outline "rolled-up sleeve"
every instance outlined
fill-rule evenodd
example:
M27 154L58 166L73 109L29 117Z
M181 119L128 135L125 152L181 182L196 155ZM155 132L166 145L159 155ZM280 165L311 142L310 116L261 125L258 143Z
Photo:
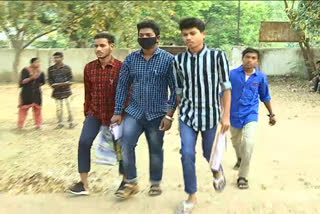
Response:
M168 109L175 109L177 105L176 96L176 92L175 88L176 86L175 81L175 77L173 71L173 65L170 65L169 67L168 76L167 74L167 79L170 91L170 97L167 105L168 107ZM171 64L174 64L174 60L173 63Z
M268 79L266 75L264 75L261 82L259 86L259 94L261 102L267 102L271 100L271 96L268 82Z
M218 62L219 70L218 68L219 80L220 86L222 91L231 89L232 88L230 80L230 76L229 65L228 60L225 53L224 52L220 52L218 58Z
M183 74L181 70L178 65L178 63L177 56L176 56L173 62L172 68L173 76L174 76L175 90L176 94L180 96L182 95L183 87Z

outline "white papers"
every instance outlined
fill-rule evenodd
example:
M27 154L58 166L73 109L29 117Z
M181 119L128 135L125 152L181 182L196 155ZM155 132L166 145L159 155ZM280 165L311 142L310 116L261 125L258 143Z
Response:
M66 81L68 82L54 83L53 82L52 86L63 86L72 85L73 83L74 82Z
M119 124L121 125L115 124L111 124L110 126L110 130L113 136L115 141L122 137L123 133L123 123Z
M220 133L220 130L216 135L211 155L209 165L210 163L210 168L215 171L219 171L220 167L221 163L222 165L223 155L226 149L226 144L227 142L225 133Z

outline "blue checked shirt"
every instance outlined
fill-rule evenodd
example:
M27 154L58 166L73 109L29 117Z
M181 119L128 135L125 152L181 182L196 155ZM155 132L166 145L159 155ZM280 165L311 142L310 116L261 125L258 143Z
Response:
M176 103L175 82L172 67L174 57L169 53L159 48L157 48L153 56L147 61L144 57L142 50L136 51L127 56L122 67L117 88L115 111L114 115L120 115L125 107L125 103L128 96L131 84L132 84L132 92L129 105L125 111L130 115L136 119L140 119L144 117L148 120L152 120L159 117L164 116L169 109L176 109ZM168 86L170 90L170 98L168 95Z

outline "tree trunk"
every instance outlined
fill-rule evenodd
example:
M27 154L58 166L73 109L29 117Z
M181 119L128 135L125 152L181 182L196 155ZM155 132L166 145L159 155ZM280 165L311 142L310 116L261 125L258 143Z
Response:
M15 56L12 69L13 69L12 76L11 75L12 81L13 81L17 82L18 80L19 73L18 69L19 69L20 60L23 49L14 49L15 51Z
M313 51L311 49L309 43L309 39L307 39L298 43L301 49L304 58L305 66L306 66L308 79L311 80L314 76L314 72L316 68L315 69L314 56Z
M14 48L15 53L14 57L15 56L12 66L12 77L11 75L12 81L17 81L19 74L18 76L19 70L18 72L20 61L21 55L23 51L23 41L17 40L11 40L12 47Z

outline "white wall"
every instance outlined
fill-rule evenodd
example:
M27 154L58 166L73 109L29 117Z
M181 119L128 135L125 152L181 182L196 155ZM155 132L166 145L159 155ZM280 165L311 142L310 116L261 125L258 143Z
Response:
M306 69L304 64L304 60L300 48L264 48L259 50L261 55L260 58L260 69L268 75L276 75L295 74L303 76L307 75L306 74ZM238 47L233 47L232 52L230 67L232 69L239 67L242 63L242 52L246 47L242 47L236 46ZM320 60L320 49L314 49L315 56L315 60Z
M25 67L29 65L30 59L37 56L40 60L42 70L47 74L47 68L53 64L53 60L52 56L55 52L59 51L63 52L64 56L64 63L71 67L76 80L81 81L82 77L83 70L85 65L96 58L93 48L86 48L82 49L69 49L65 50L61 49L27 49L23 51L19 64L19 72ZM3 82L10 81L11 79L12 67L14 59L14 49L0 49L0 81ZM132 51L129 49L117 49L113 51L113 56L122 61L126 58L125 57Z

